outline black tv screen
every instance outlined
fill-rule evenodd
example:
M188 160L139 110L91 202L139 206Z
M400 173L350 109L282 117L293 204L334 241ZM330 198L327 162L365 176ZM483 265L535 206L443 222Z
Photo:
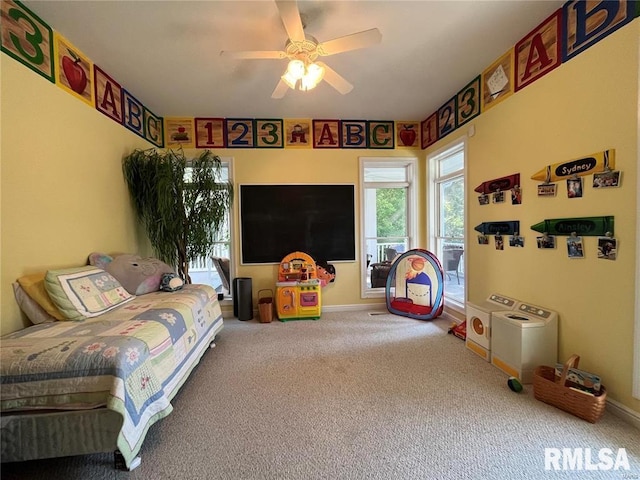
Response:
M241 260L242 264L269 263L280 263L285 256L297 250L308 254L317 261L355 261L355 224L354 185L334 184L312 185L291 184L287 185L240 185Z

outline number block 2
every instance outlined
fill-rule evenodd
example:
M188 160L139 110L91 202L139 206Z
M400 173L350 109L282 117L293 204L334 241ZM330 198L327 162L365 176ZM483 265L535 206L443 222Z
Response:
M254 148L255 142L254 136L253 119L239 119L227 118L225 121L225 128L227 140L227 148Z
M438 139L442 138L454 131L457 127L456 113L457 111L457 97L455 96L437 110Z

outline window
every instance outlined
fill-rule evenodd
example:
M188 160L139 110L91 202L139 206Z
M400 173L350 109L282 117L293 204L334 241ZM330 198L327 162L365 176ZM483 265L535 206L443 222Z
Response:
M227 211L225 216L225 220L223 226L218 233L211 254L208 258L203 258L193 261L190 266L190 275L193 283L197 283L210 285L216 289L218 293L223 293L226 298L231 298L231 292L230 284L232 260L231 238L232 232L231 216L231 211ZM227 157L222 157L222 167L220 173L219 181L223 182L232 181L232 159ZM188 167L184 175L187 177L191 174Z
M465 231L465 142L446 147L446 149L428 158L430 178L429 214L430 236L430 249L440 260L445 271L444 279L445 283L445 297L449 304L464 307L465 298L465 271L464 267Z
M415 209L416 200L414 188L414 178L417 160L413 158L409 159L387 158L360 158L361 221L362 242L361 255L361 275L362 297L380 297L385 295L384 289L391 262L396 255L415 247L416 232Z

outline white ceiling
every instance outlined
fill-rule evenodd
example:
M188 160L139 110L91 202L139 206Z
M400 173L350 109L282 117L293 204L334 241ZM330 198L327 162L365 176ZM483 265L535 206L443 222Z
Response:
M538 1L511 0L495 1L331 1L307 0L298 2L306 32L321 42L375 27L382 33L382 44L322 58L325 62L354 85L354 89L344 97L324 82L310 92L289 91L282 100L271 99L271 94L286 67L287 60L238 60L219 56L221 50L283 50L287 37L274 1L141 1L22 1L25 5L66 38L152 111L159 116L348 119L379 120L423 120L464 87L496 59L564 3L550 0Z

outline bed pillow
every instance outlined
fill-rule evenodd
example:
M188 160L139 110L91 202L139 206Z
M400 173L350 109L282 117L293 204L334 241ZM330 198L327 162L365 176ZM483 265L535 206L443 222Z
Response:
M130 295L115 278L104 270L90 266L48 271L45 277L45 287L50 297L65 317L70 320L80 320L87 317L95 317L135 298Z
M165 263L158 259L151 257L144 258L139 255L131 254L122 254L113 256L98 252L94 252L89 255L89 264L102 269L113 275L128 292L133 295L141 295L159 291L163 274L175 274L175 270Z
M28 295L18 282L14 282L13 285L14 295L18 305L23 313L25 314L32 324L48 323L57 321L57 319L49 314L33 299Z
M18 284L20 285L26 294L51 316L58 320L65 320L66 318L60 311L49 296L45 288L45 272L38 273L26 275L17 279Z

